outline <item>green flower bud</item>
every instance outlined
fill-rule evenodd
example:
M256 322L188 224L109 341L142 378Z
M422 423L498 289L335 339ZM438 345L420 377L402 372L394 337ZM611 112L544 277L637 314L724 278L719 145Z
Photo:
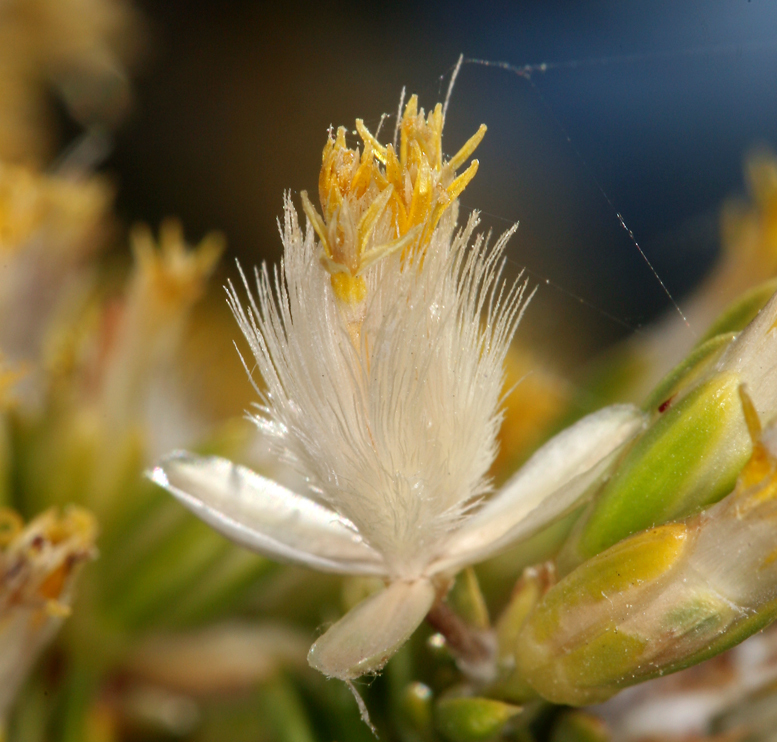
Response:
M719 374L693 391L663 414L636 442L575 529L558 560L560 572L564 573L585 559L592 557L629 535L659 523L682 517L722 498L733 488L737 476L750 453L750 444L738 394L739 378L733 374Z
M514 646L527 619L555 578L554 565L550 562L537 568L527 568L516 585L509 603L500 616L496 626L499 673L499 678L489 689L489 694L511 702L524 703L537 697L534 691L515 668Z
M579 521L557 560L562 574L626 537L654 525L685 517L719 500L731 490L752 449L738 395L739 385L746 384L759 416L770 420L777 412L777 298L775 294L744 331L728 342L725 335L707 341L661 383L649 402L656 410L656 420L635 442L609 481L605 484Z
M734 492L714 507L683 522L668 524L630 537L590 559L549 590L529 618L515 645L516 670L540 695L556 703L579 705L603 701L624 687L690 666L721 652L765 626L777 616L777 425L759 435L757 416L748 398L742 399L748 424L754 437L753 454L739 478Z
M563 715L553 729L551 742L609 742L611 737L603 721L595 716L578 711L574 711Z
M435 709L435 723L438 730L450 742L478 742L492 739L502 730L509 720L521 712L520 707L487 698L477 697L456 697L439 700Z
M459 574L447 598L454 610L466 623L479 630L486 630L491 626L487 606L474 570L471 566Z
M431 689L421 682L415 681L407 685L401 694L401 706L406 720L414 730L418 732L425 740L433 737L433 714L432 705L433 695Z

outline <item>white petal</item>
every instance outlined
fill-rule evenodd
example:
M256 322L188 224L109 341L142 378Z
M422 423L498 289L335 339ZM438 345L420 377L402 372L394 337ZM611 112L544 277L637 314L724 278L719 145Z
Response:
M351 680L364 674L380 670L394 653L406 642L428 613L435 599L435 589L429 581L423 579L412 582L394 582L382 591L367 598L350 611L315 642L308 655L308 660L311 666L328 676L344 680Z
M622 446L644 428L646 418L643 412L630 405L616 405L605 408L582 419L557 435L540 448L513 477L452 536L445 548L445 552L428 573L451 570L485 559L519 539L529 536L576 506L592 483L606 471Z
M200 457L180 450L165 457L148 475L154 482L168 490L193 513L232 541L277 560L296 563L323 571L351 574L383 575L384 570L382 557L363 540L350 522L333 511L241 466L219 457Z

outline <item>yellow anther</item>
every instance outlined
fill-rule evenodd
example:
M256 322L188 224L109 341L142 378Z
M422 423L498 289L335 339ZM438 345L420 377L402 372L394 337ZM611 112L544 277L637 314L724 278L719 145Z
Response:
M402 165L407 164L408 150L408 141L409 139L408 132L417 117L417 107L418 99L417 95L412 95L407 104L403 116L401 124L400 149L399 159Z
M328 256L331 258L331 251L326 230L326 226L323 220L310 201L306 190L300 193L303 209L326 251Z
M450 184L445 190L444 196L438 197L437 203L431 217L431 231L435 228L439 220L444 212L455 199L459 196L474 177L479 167L479 160L473 160L469 167Z
M379 161L385 165L387 161L387 148L380 144L374 135L371 134L364 124L363 119L356 119L356 129L362 139L366 145L370 145L374 151L374 155Z
M464 164L464 163L474 152L484 137L488 127L482 123L478 130L452 158L446 165L451 171L455 171Z
M393 253L405 248L411 246L420 235L424 225L417 225L401 237L393 241L381 245L370 250L363 254L360 272L366 270L369 266Z
M413 142L413 151L418 152L419 160L417 166L417 170L410 208L409 218L410 224L415 225L420 224L427 220L430 214L433 197L433 188L432 173L427 161L421 158L420 151L417 143Z
M379 172L374 163L375 151L371 144L367 143L364 150L360 163L353 177L351 185L351 192L358 196L363 195L369 187L371 182Z
M393 185L389 185L373 202L362 217L358 225L358 239L362 254L375 226L377 221L383 213L387 205L393 194Z

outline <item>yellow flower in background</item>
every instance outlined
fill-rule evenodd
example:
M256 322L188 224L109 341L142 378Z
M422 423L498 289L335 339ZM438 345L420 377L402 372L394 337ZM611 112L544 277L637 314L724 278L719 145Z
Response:
M83 563L95 557L96 522L89 512L78 508L70 508L61 515L52 510L43 513L26 526L14 511L0 508L0 727L20 687L40 653L53 638L70 611L75 579Z
M356 124L366 145L363 155L346 147L342 130L326 144L322 174L323 219L303 196L303 205L313 227L303 231L287 197L283 225L284 260L280 269L257 272L257 294L245 309L232 285L228 290L231 305L265 384L255 421L280 456L306 478L309 490L300 494L223 459L175 452L160 462L150 476L206 521L232 539L269 556L330 572L382 576L388 587L363 601L319 638L309 653L309 663L327 675L347 680L381 668L448 590L453 575L467 565L487 558L571 509L607 468L622 445L644 426L644 415L631 406L613 406L588 417L544 445L502 489L494 494L487 475L497 450L505 355L525 306L526 284L504 285L500 277L508 231L492 246L473 234L478 222L475 214L457 231L457 196L474 174L475 164L457 178L454 173L479 143L484 127L449 161L442 157L442 109L438 106L427 118L412 97L401 121L400 157Z
M225 240L219 233L210 233L195 247L187 246L180 222L171 219L162 223L157 241L146 225L137 225L129 237L136 265L128 281L125 295L105 341L104 363L99 371L101 378L100 403L104 414L121 427L137 416L143 404L141 391L154 384L158 375L171 361L178 347L191 307L204 296L207 282L224 250Z

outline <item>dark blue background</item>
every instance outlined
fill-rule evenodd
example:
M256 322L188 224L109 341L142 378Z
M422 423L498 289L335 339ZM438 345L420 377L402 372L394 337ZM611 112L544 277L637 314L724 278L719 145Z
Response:
M193 238L216 226L227 233L233 253L248 263L279 256L276 223L283 189L315 189L320 153L329 124L351 126L358 115L374 128L382 112L394 112L402 84L428 107L444 95L448 74L459 54L520 65L547 62L557 66L532 76L532 82L498 69L464 65L449 110L445 144L450 154L484 121L490 130L479 150L480 172L463 197L464 208L482 208L486 225L499 231L514 220L522 223L509 253L514 266L527 266L533 280L552 282L542 288L526 326L527 335L572 363L669 306L668 300L616 217L618 210L678 301L708 268L717 249L717 219L723 198L743 191L742 166L746 152L758 143L777 144L777 3L763 0L652 0L643 2L395 3L385 7L343 3L186 2L179 0L140 3L150 20L151 52L138 79L136 113L121 132L109 168L119 174L123 215L154 220L172 212L181 216Z

